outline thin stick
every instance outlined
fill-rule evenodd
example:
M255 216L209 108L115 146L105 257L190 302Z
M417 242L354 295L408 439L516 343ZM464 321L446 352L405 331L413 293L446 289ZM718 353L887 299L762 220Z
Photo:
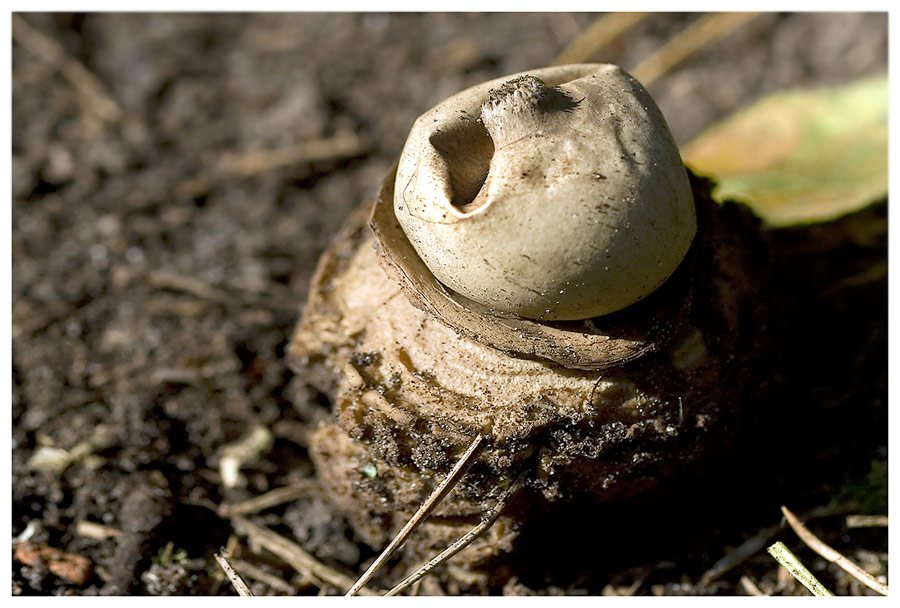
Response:
M823 542L801 523L797 517L783 505L781 510L789 525L803 542L819 555L842 568L852 576L875 591L883 595L888 595L888 586L882 583L849 559Z
M646 87L676 66L704 47L712 44L723 38L756 16L758 13L714 13L703 16L674 37L629 72Z
M833 596L833 594L818 581L814 576L784 544L779 541L767 548L768 553L785 568L789 571L791 575L808 589L813 595L822 597Z
M733 568L765 547L769 540L781 530L781 526L771 526L762 530L729 552L719 560L706 572L700 578L700 584L708 584Z
M270 286L264 291L252 290L227 284L219 287L192 276L168 271L151 270L146 276L147 281L155 288L184 292L199 299L226 305L239 305L274 310L293 310L296 306L296 302L286 290Z
M872 515L850 515L846 517L846 524L848 528L875 527L888 527L888 516Z
M262 569L257 567L249 562L239 559L232 559L231 562L235 570L247 577L261 582L278 591L291 596L296 595L298 589L293 585L274 575L269 573Z
M316 581L341 589L352 583L353 579L328 567L320 562L296 544L288 539L267 528L260 526L241 516L231 516L230 519L239 533L247 536L250 541L271 552L283 560L309 580ZM367 588L360 591L360 595L381 595Z
M584 62L590 59L601 49L618 38L647 17L650 13L633 12L631 13L607 13L595 21L560 52L554 61L554 65L575 64Z
M232 584L232 585L241 597L250 597L255 596L240 576L234 569L225 557L222 556L217 553L214 557Z
M80 520L76 522L76 534L97 540L103 540L121 535L121 530L86 520Z
M699 578L700 585L707 585L732 569L764 548L772 537L779 533L784 527L780 524L762 529L755 535L731 550ZM852 510L856 508L853 504L847 504L836 509L825 507L816 507L805 514L806 520L836 514L848 508Z
M363 154L369 146L368 142L354 133L346 132L331 137L304 141L295 145L279 148L230 153L221 156L214 167L177 185L176 195L186 197L194 197L209 191L219 180L223 181L232 177L246 178L283 168L313 162L334 159L355 157Z
M269 429L261 425L257 425L246 435L237 441L227 445L222 450L219 465L219 470L223 486L227 488L233 488L238 485L240 477L240 470L244 465L257 459L263 454L272 448L274 441L274 435Z
M123 112L119 105L107 92L101 81L80 62L70 57L59 43L29 24L22 16L13 13L12 18L12 34L15 41L50 65L57 66L62 74L79 92L84 107L106 122L114 122L121 119Z
M244 515L253 514L263 510L313 494L321 492L321 485L312 479L305 479L291 485L274 489L266 493L247 500L229 505L225 504L221 505L219 515L226 517L234 515Z
M753 581L744 575L740 577L740 581L739 581L743 588L748 594L748 595L760 597L761 596L766 596Z
M248 177L300 163L356 156L362 154L368 143L355 133L347 131L331 137L303 141L291 146L271 149L254 150L233 154L222 155L218 169L224 173L230 173L242 177Z
M486 512L478 524L448 547L444 551L421 566L412 574L385 594L385 596L395 596L424 577L433 569L451 558L462 550L493 525L512 498L522 486L524 479L523 474L514 483L497 501L493 507Z
M435 489L406 524L383 551L368 569L347 592L345 596L353 596L368 582L377 571L403 543L409 535L437 505L456 484L465 472L471 463L473 456L481 445L484 436L479 434L473 441L448 475Z

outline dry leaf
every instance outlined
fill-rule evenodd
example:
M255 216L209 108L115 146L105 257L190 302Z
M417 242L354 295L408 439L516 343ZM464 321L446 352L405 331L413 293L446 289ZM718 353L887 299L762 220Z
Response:
M735 199L748 203L771 228L826 221L861 209L887 196L888 92L886 75L841 87L811 91L791 91L773 95L711 127L681 150L687 165L697 173L713 177L718 184L714 191L716 200Z

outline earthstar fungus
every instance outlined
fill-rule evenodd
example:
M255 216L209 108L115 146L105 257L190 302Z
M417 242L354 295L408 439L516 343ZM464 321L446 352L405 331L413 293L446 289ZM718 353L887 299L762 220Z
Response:
M533 70L475 86L436 106L417 121L396 167L385 179L373 201L361 205L320 260L304 313L288 351L294 369L333 404L332 416L315 427L309 452L319 475L359 535L374 547L383 546L420 505L477 435L485 438L469 471L407 542L400 557L412 567L466 533L506 489L522 481L531 501L513 500L489 529L453 560L470 582L487 589L503 571L479 568L513 550L531 512L568 500L606 501L638 493L695 471L706 454L733 447L740 439L727 429L750 426L765 383L756 364L766 347L768 268L765 244L752 213L735 204L716 205L709 197L709 183L688 176L660 111L640 85L614 65L574 65Z

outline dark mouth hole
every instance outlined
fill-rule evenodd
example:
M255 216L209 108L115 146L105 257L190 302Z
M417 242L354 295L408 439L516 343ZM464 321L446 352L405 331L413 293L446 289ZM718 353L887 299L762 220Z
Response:
M433 134L429 141L446 163L448 170L452 195L451 202L454 206L465 211L472 211L467 206L475 199L487 178L491 159L494 153L494 145L487 131L481 123L473 119L461 120L453 128Z

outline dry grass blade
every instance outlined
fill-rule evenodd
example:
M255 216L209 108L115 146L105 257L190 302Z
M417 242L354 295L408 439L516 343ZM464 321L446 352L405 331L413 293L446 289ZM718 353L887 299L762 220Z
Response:
M466 547L490 527L497 519L513 497L522 486L524 479L524 474L500 497L492 508L486 512L478 524L452 544L440 554L418 568L415 572L389 591L385 596L395 596L424 577L433 569L451 558Z
M116 537L121 534L121 530L93 522L84 520L80 520L76 522L76 534L97 540L103 540Z
M246 435L237 441L222 447L219 465L219 470L223 486L227 488L232 488L238 485L240 477L240 471L243 466L260 458L262 454L271 449L274 443L274 436L269 429L261 425L257 425Z
M102 120L109 122L118 121L122 116L122 109L106 91L100 80L81 63L67 55L66 51L54 40L33 27L20 15L12 14L12 38L23 47L49 64L58 67L61 73L75 88L81 95L84 107Z
M875 527L888 527L888 516L849 515L846 519L846 524L848 528Z
M834 595L818 581L815 577L785 545L779 541L769 547L767 551L778 562L798 581L802 584L815 596L826 597Z
M587 62L601 49L618 38L647 17L649 13L636 12L630 13L609 13L599 18L573 40L555 59L553 65L573 64Z
M291 596L296 595L298 589L284 580L261 569L250 563L240 559L232 559L231 563L234 569L245 577L261 582L278 591L286 595Z
M250 597L255 596L231 565L226 558L217 553L214 557L226 575L237 592L242 597Z
M763 529L733 549L729 551L701 576L700 585L707 585L732 569L764 548L769 540L782 530L782 524L777 524ZM826 507L817 507L808 512L807 518L821 517L835 514L835 509Z
M228 292L212 285L207 282L192 276L173 272L158 270L151 270L147 276L147 281L153 286L159 288L185 292L202 299L220 302L225 302L229 300Z
M755 17L758 13L714 13L703 16L654 52L654 53L629 72L646 87L703 48L723 38Z
M423 503L417 511L366 571L349 589L345 595L354 596L360 589L404 542L411 532L415 530L418 526L456 484L471 464L474 455L484 440L484 435L478 435L471 443L454 467Z
M231 516L231 520L237 530L262 547L276 555L302 574L313 580L341 589L347 588L353 583L353 579L330 568L320 562L293 542L268 529L253 523L241 516ZM360 589L360 595L379 595L369 589Z
M707 585L750 557L765 547L767 542L780 530L780 526L773 526L764 529L729 552L715 563L712 567L701 576L700 581L700 585Z
M641 588L647 577L647 574L638 576L629 586L614 586L610 584L605 585L601 593L602 596L611 597L629 597L634 596L637 591Z
M321 486L313 480L304 480L300 482L288 486L274 489L259 496L232 505L224 504L220 506L219 515L226 517L233 515L245 515L255 513L284 503L293 501L308 495L321 492Z
M284 289L271 285L264 291L250 289L228 285L223 288L189 275L170 271L156 270L150 270L146 276L147 281L155 288L182 292L193 296L199 299L229 306L234 305L251 307L269 310L288 310L292 311L296 309L296 298Z
M823 542L817 537L788 509L782 505L781 510L789 525L803 542L819 555L829 561L836 564L862 583L879 593L883 595L888 595L888 586L882 583L849 559Z
M198 176L184 181L176 186L176 195L184 197L196 197L210 190L217 182L235 178L246 178L282 168L313 162L342 158L352 158L364 153L369 144L355 133L345 132L328 138L309 140L287 147L226 154L222 155L214 167Z
M308 140L295 145L281 148L256 150L241 154L223 156L220 162L219 170L225 173L232 173L242 177L246 177L263 173L283 167L308 162L356 156L362 153L367 146L366 142L353 132L344 132L328 138Z
M741 576L740 581L739 581L742 587L747 594L753 596L766 596L766 594L762 591L759 588L753 581L746 576Z

